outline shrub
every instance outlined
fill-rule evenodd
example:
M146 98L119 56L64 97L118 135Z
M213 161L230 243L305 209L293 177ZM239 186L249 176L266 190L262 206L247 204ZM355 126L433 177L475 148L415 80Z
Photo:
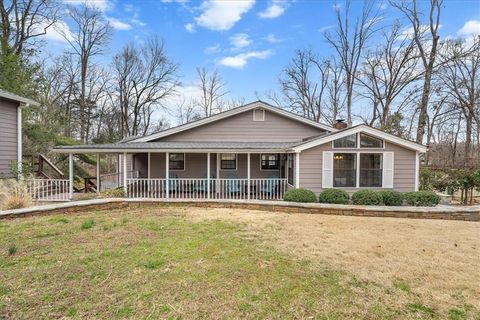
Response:
M25 182L12 179L6 179L4 180L0 179L0 207L4 209L15 209L29 207L32 203L32 199L27 185Z
M104 191L101 192L101 196L103 197L110 198L121 198L125 197L125 193L123 188L119 188L117 189L108 189Z
M286 192L284 196L284 200L286 201L297 202L316 202L317 200L316 196L312 191L305 189L300 188L296 189L291 189Z
M399 192L390 190L387 190L383 191L379 191L380 195L381 195L383 200L383 204L387 206L401 206L403 203L403 194Z
M352 196L352 200L353 204L358 205L381 205L383 204L383 200L382 196L379 192L372 190L367 190L362 190L355 192Z
M440 197L436 194L434 192L428 191L419 191L415 192L409 192L405 194L404 195L405 201L406 199L407 204L414 206L437 206L440 201Z
M11 245L8 249L8 254L10 255L14 255L17 251L17 247L15 245Z
M327 189L321 192L319 196L319 201L320 203L341 204L348 204L349 202L349 196L347 192L343 190L331 188L332 189Z

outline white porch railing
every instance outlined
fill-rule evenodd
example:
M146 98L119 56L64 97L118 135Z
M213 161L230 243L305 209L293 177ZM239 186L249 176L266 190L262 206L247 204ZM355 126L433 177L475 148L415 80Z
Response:
M70 183L68 179L30 179L25 182L32 198L33 199L39 201L69 201L69 189Z
M119 172L120 173L113 173L101 174L100 177L100 191L104 191L108 189L112 189L122 187L123 185L123 173ZM133 179L138 178L139 174L138 170L134 171L128 171L127 174L127 179Z
M167 186L167 179L150 179L138 178L136 179L127 179L127 197L132 198L161 198L184 199L246 199L269 200L282 200L287 188L287 179L250 179L250 185L247 179L210 179L210 188L207 179L168 179L168 189Z

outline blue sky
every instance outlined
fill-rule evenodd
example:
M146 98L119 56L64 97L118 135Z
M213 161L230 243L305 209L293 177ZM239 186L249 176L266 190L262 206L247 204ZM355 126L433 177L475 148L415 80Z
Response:
M141 42L153 34L164 39L169 57L180 65L181 82L186 86L185 92L194 84L195 68L205 66L211 69L217 68L227 83L231 98L242 97L247 101L255 99L255 92L263 93L268 90L278 89L278 77L282 70L292 57L295 50L301 48L311 48L321 56L328 58L333 52L322 37L322 31L332 27L335 23L334 2L325 0L233 0L229 1L145 0L89 0L88 2L102 10L114 29L114 38L103 61L110 61L112 55L129 41ZM444 3L441 32L442 37L453 36L464 36L470 32L480 32L480 2L476 0L451 0ZM66 43L52 30L47 36L50 43L49 51L57 54L66 48ZM398 11L388 6L388 2L377 1L387 24L400 16ZM352 15L359 12L363 1L353 1L351 7ZM74 6L86 0L64 0ZM429 1L420 1L420 6L425 7ZM69 28L67 23L58 25L61 28ZM342 6L344 2L338 1L338 5Z

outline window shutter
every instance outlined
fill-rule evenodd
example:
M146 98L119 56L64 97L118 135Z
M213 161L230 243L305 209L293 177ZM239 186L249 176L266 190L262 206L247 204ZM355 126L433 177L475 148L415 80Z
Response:
M333 152L328 151L324 151L323 153L322 170L322 187L323 189L328 188L332 188L333 186Z
M382 188L393 188L394 182L394 153L392 152L384 152L383 154L383 158L382 179Z

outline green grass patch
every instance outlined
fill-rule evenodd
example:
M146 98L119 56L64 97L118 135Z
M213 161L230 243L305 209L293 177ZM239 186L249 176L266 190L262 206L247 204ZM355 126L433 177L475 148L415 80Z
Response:
M393 286L398 289L404 291L408 293L411 293L411 288L409 284L405 281L400 279L395 279L393 283Z
M408 309L413 312L417 313L417 312L426 314L427 315L431 317L432 317L435 315L435 311L431 308L420 303L409 303L411 304L407 304L407 309Z
M90 218L86 220L82 223L81 228L81 229L85 230L87 229L91 229L95 224L95 222L93 218Z

